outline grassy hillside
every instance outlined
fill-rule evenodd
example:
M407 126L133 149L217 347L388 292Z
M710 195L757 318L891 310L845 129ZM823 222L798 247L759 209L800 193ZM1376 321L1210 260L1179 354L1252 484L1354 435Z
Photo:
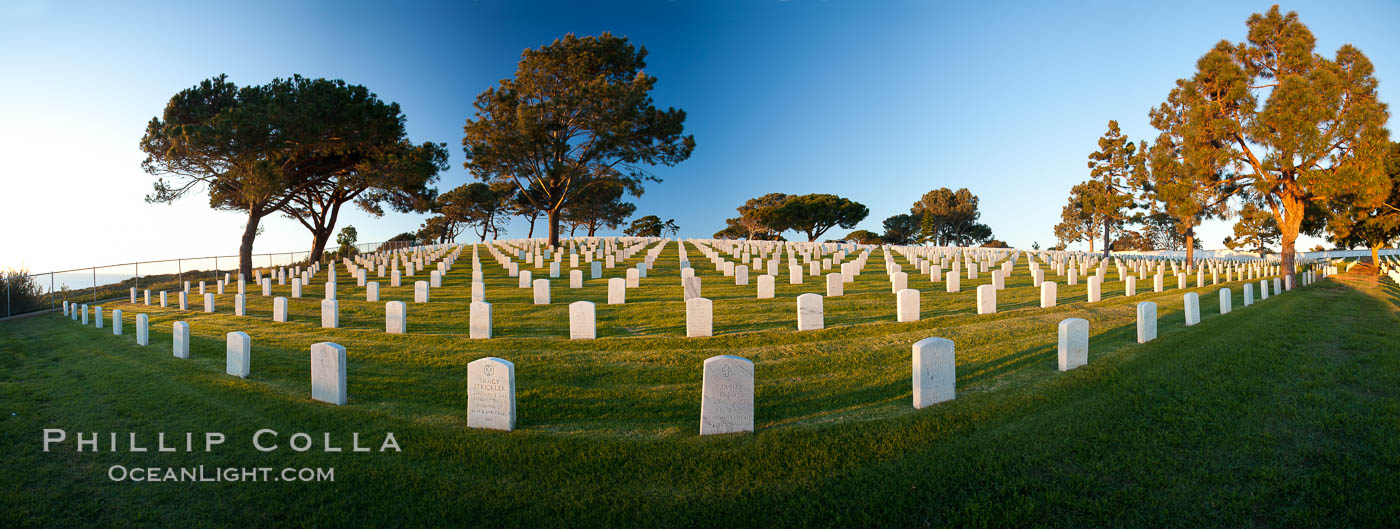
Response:
M1203 323L1186 328L1179 289L1126 298L1112 270L1102 303L1086 304L1084 286L1061 286L1058 308L1041 309L1023 259L991 317L973 314L974 287L991 279L965 280L957 295L912 273L909 286L922 289L923 321L894 323L894 298L875 258L845 297L826 299L827 330L795 332L795 294L824 291L823 283L778 284L778 300L753 300L754 286L736 287L700 262L705 296L715 300L715 338L686 339L675 250L669 248L626 306L606 306L604 281L591 279L582 291L567 289L567 276L553 283L553 305L539 307L482 253L498 338L478 342L466 339L469 251L427 305L409 303L409 335L384 335L383 304L363 302L363 289L340 283L342 329L319 329L319 282L291 304L292 322L271 322L271 298L249 295L249 317L232 317L232 295L219 296L217 314L114 303L126 312L126 337L79 325L56 315L0 323L0 433L11 454L0 463L7 482L0 506L9 522L39 526L83 524L326 525L661 526L851 525L1280 526L1384 526L1396 520L1400 481L1400 290L1358 274L1342 276L1244 307L1238 281L1232 284L1235 313L1217 315L1216 286L1199 287ZM698 437L701 361L716 354L740 355L756 362L756 435ZM520 429L507 433L466 429L466 363L486 355L515 362ZM114 483L106 477L111 467L334 467L335 482ZM957 342L958 399L916 412L910 405L910 343L934 335ZM308 347L316 341L335 341L349 350L349 404L340 408L310 401ZM1091 323L1090 365L1064 374L1055 370L1055 325L1065 317L1084 317ZM211 452L125 452L128 431L152 447L157 431L182 440L186 432L223 432L229 439ZM244 381L224 375L224 334L236 329L253 336L252 375ZM599 340L567 341L567 301L598 301ZM1136 345L1133 303L1157 301L1161 338ZM189 321L194 337L190 361L170 356L170 323ZM348 453L352 431L373 448L392 431L402 452ZM102 432L101 452L76 452L71 438L78 432ZM255 430L277 430L279 450L261 453L250 443ZM151 346L134 344L135 313L151 315ZM67 429L70 441L43 453L44 428ZM300 454L286 446L293 432L311 432L316 448ZM411 282L392 290L384 280L381 299L412 301ZM106 432L117 432L123 452L107 452ZM323 435L346 452L322 452Z

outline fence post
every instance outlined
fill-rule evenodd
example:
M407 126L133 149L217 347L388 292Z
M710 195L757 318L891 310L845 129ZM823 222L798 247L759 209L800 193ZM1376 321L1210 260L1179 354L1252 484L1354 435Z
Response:
M177 258L177 288L183 289L182 266L182 259Z
M92 269L93 286L92 290L93 296L93 302L96 303L97 299L97 285L95 271L95 265Z
M50 290L51 296L51 310L56 306L56 294L54 290L54 286L55 284L54 279L54 275L51 271L50 275L51 281L51 286Z
M139 278L139 262L135 262L135 287L140 289Z

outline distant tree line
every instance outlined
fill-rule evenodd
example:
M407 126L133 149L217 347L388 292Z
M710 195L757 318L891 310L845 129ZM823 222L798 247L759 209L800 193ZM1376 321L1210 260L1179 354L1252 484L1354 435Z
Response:
M815 241L834 227L852 228L869 215L868 207L849 199L830 194L789 195L781 193L770 193L750 200L737 208L740 216L726 220L726 227L713 235L717 238L763 240L782 240L782 232L793 231L806 235L808 241Z
M993 239L991 227L979 222L980 216L978 197L965 188L954 191L948 188L939 188L926 193L912 205L908 214L897 214L884 220L881 241L890 244L930 244L942 246L978 246Z

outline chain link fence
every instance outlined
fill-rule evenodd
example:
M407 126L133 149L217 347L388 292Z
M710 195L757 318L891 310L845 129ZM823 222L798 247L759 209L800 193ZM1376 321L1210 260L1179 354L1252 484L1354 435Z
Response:
M55 309L61 306L62 302L93 303L106 300L127 298L131 287L140 290L181 290L186 280L196 286L200 280L214 285L226 273L237 273L239 262L238 255L184 258L95 266L85 268L39 273L12 270L3 272L4 296L3 318ZM310 252L293 252L254 254L252 258L254 268L272 268L308 264L311 260ZM373 253L414 247L418 244L411 240L354 244L355 253ZM327 252L320 260L338 257L338 252Z

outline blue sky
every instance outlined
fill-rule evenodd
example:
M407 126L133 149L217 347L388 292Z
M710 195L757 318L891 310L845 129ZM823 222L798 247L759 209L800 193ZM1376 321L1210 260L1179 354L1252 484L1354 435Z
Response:
M967 187L981 197L982 220L1011 245L1053 244L1052 228L1071 186L1087 178L1086 157L1112 118L1134 139L1155 136L1146 114L1216 41L1244 39L1246 17L1270 6L1261 2L1086 2L1063 5L1038 2L753 1L699 2L476 2L457 4L283 1L275 2L109 4L19 1L0 5L0 180L14 197L0 213L0 267L24 265L35 271L146 259L236 254L242 215L209 210L204 195L172 205L146 205L152 178L141 171L138 144L145 125L175 92L223 72L238 84L258 84L296 73L359 83L404 108L411 140L447 142L452 159L438 186L444 190L472 180L462 167L461 132L476 94L513 73L522 49L544 45L566 33L623 35L649 50L647 71L661 80L653 94L658 106L683 108L698 145L690 161L655 172L664 179L636 200L639 214L675 218L684 236L709 237L745 199L770 192L838 194L867 204L872 215L858 227L878 231L884 217L905 211L923 192L940 187ZM1376 64L1382 99L1393 105L1400 90L1400 40L1394 33L1400 2L1300 2L1281 6L1299 12L1327 56L1345 42L1358 46ZM391 214L378 219L354 211L339 224L355 226L364 242L416 229L424 216ZM268 219L254 251L302 250L309 246L310 234L293 220ZM1202 230L1206 248L1219 247L1230 223L1216 222ZM508 236L525 236L524 222L515 222Z

